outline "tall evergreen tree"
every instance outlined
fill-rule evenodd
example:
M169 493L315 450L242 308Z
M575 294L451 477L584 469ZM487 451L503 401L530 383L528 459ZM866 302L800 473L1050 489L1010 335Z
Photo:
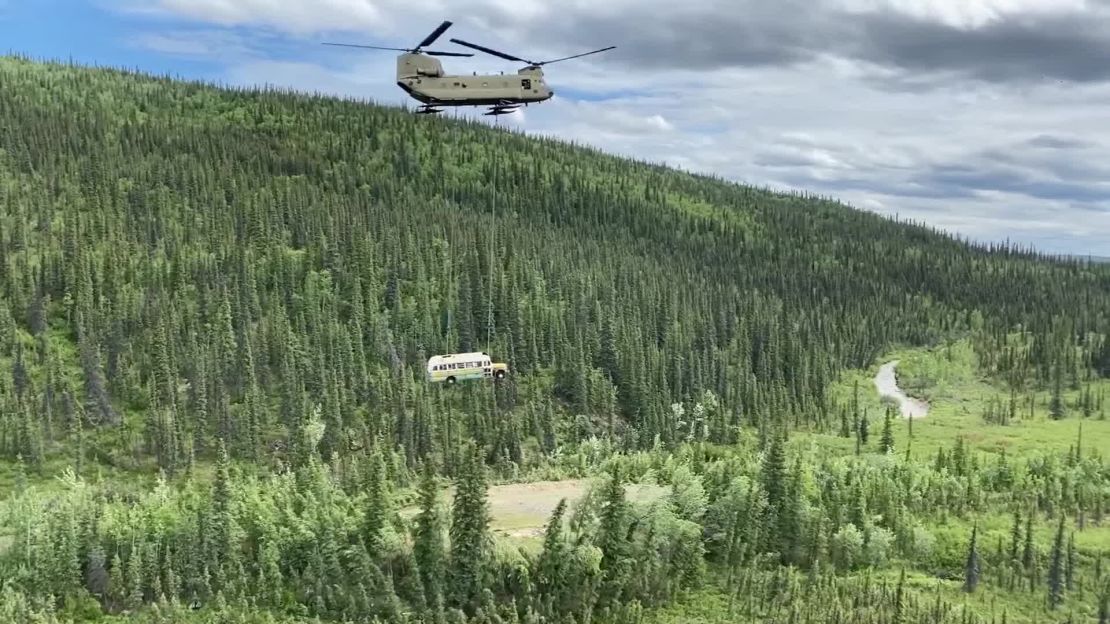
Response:
M479 447L469 443L456 485L450 530L450 558L448 570L448 587L451 605L473 616L481 603L490 561L492 543L489 528L490 517L486 498L487 492L485 469Z
M1048 580L1049 588L1048 604L1051 609L1056 609L1062 603L1065 590L1065 560L1066 556L1064 538L1064 524L1065 518L1061 514L1056 534L1050 556L1050 563Z
M602 554L600 565L602 577L599 600L601 604L610 606L619 603L624 585L627 581L631 563L627 532L628 522L628 508L623 481L619 468L614 468L606 480L601 496L603 502L597 534L596 543Z
M888 407L885 414L883 429L880 442L880 448L883 453L889 453L893 452L894 446L894 441L892 425L893 409Z
M413 549L423 587L425 602L431 608L443 605L444 597L443 581L446 570L446 553L444 548L442 519L439 512L438 493L434 469L429 461L425 466L419 490L420 512L416 520Z
M974 527L968 548L968 552L965 565L964 581L963 590L968 593L973 593L978 586L980 579L981 565L977 542L978 533L977 522Z

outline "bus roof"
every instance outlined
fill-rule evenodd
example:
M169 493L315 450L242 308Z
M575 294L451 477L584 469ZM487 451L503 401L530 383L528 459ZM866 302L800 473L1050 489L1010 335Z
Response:
M470 352L468 353L437 355L433 356L429 359L429 363L437 362L452 361L463 359L468 360L476 358L481 359L486 359L490 357L484 352Z

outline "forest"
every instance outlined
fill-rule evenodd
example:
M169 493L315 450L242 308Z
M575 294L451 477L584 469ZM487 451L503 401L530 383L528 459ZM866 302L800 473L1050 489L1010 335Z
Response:
M1110 623L1110 404L1110 265L1045 256L1016 246L972 244L928 227L863 212L830 198L756 188L472 122L427 117L371 103L270 89L235 89L131 72L5 56L0 59L0 618L3 622L252 623L399 622L605 624L680 622ZM541 530L522 538L500 530L491 508L497 487L575 480L589 484L579 498L553 500ZM479 350L510 366L506 380L442 386L424 380L428 356ZM918 423L875 395L868 376L896 353L900 384L935 407ZM647 484L659 495L635 500L630 488Z

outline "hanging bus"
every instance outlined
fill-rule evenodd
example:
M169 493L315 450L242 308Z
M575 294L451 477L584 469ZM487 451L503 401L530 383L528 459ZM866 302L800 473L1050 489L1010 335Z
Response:
M427 365L427 380L433 382L446 381L449 385L464 380L492 378L500 380L506 376L508 369L507 363L493 363L488 355L483 352L465 353L433 356L429 359Z

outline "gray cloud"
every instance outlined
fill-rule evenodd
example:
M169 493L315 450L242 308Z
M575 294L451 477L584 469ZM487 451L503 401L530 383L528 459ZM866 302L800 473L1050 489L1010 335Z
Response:
M912 178L913 182L925 188L948 189L963 189L968 192L987 191L1013 193L1035 198L1051 200L1073 200L1079 206L1084 202L1095 202L1110 201L1110 186L1103 184L1080 184L1048 179L1037 179L1014 171L996 170L988 170L964 165L939 167Z
M926 0L914 3L892 0L706 0L675 3L668 0L611 0L607 3L566 1L559 7L536 0L457 0L449 4L436 0L320 0L321 4L292 0L158 0L140 7L222 25L256 25L304 37L331 31L365 32L388 36L391 42L417 40L443 18L458 23L450 35L501 48L510 53L539 60L610 45L619 47L592 62L633 71L669 70L712 71L735 67L778 67L810 63L827 56L850 59L873 67L871 78L900 89L921 90L952 74L992 82L1064 80L1082 83L1110 79L1110 2L1085 7L1078 0L1009 2L1002 0Z
M1096 146L1096 143L1075 137L1067 137L1048 135L1039 135L1026 141L1026 145L1056 150L1070 150L1090 148Z
M1022 12L1002 14L974 25L906 12L898 2L862 10L831 1L782 0L772 3L750 0L667 3L651 0L630 11L584 10L537 22L524 21L504 12L480 22L514 45L543 45L545 50L575 50L597 45L619 45L600 63L611 63L630 70L677 69L708 72L728 67L787 66L808 63L827 55L850 59L896 72L880 72L872 79L891 82L895 88L922 89L952 75L991 82L1102 81L1110 78L1110 12L1099 8L1068 10L1071 5L1057 3L1055 12ZM936 0L930 4L942 7L957 4ZM514 54L537 54L523 49Z
M914 18L892 12L885 12L866 16L859 23L860 36L835 49L840 54L913 72L950 71L990 82L1000 82L1055 79L1079 82L1103 81L1110 77L1110 21L1090 14L1073 14L1032 19L1018 16L969 30Z

